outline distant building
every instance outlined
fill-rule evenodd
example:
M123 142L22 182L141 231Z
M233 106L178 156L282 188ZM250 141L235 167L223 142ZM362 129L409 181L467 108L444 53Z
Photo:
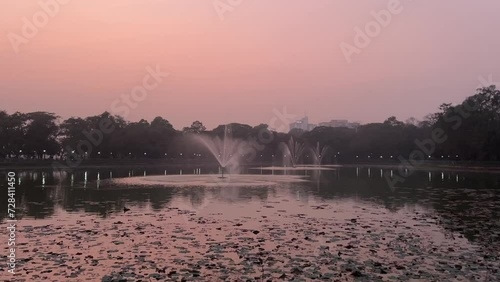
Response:
M317 127L317 125L315 124L309 124L308 129L308 131L310 131Z
M360 123L356 122L350 122L347 120L330 120L332 121L319 123L319 126L332 127L344 127L348 128L355 129L360 126Z
M353 122L351 123L350 124L350 128L352 128L357 129L360 125L361 127L361 123L357 122Z
M294 122L289 125L290 126L290 130L295 129L300 129L305 131L309 131L315 128L317 126L314 124L310 124L307 116L306 116L301 119Z
M344 127L354 129L358 128L361 124L357 122L350 122L347 120L332 120L328 122L322 122L317 125L315 124L309 123L309 120L307 116L304 117L290 124L290 130L295 129L300 129L304 131L310 131L319 126L332 127Z
M309 126L308 118L306 115L305 117L290 124L290 130L295 129L300 129L306 131L307 131Z

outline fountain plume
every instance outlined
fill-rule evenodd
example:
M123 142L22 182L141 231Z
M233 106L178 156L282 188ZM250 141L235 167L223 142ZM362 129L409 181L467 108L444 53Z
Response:
M226 170L226 168L234 168L239 167L240 160L240 156L238 153L238 149L243 141L231 137L231 132L230 128L226 125L224 129L223 139L218 136L212 137L205 135L196 135L195 138L206 147L209 151L216 159L220 166L221 177L224 177L224 173Z
M305 148L303 144L299 142L294 141L293 137L292 136L288 142L289 143L281 143L281 147L283 152L285 161L289 159L291 164L293 168L294 167L299 163L302 156Z
M316 147L312 148L311 151L313 158L313 164L320 166L322 165L322 161L324 157L328 152L330 148L328 145L321 147L319 142L317 142Z

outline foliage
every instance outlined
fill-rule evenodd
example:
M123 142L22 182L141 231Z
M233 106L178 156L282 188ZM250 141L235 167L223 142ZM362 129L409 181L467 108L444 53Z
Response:
M392 116L383 122L362 125L357 128L327 127L318 127L310 131L292 130L288 133L270 132L266 123L253 127L245 124L233 123L209 130L199 121L193 122L191 126L183 128L182 132L175 130L168 120L158 116L150 122L143 120L136 122L127 122L121 117L105 112L103 114L84 118L72 117L60 122L59 117L52 113L43 112L21 113L17 112L9 115L6 111L0 111L0 158L43 158L56 155L63 156L73 152L79 158L208 158L208 151L190 137L191 133L223 137L228 131L233 138L245 140L255 149L252 155L261 161L271 161L280 154L279 144L288 142L291 137L310 148L327 146L331 149L328 155L324 156L323 163L330 163L342 161L363 161L402 157L407 158L416 149L419 141L430 139L436 130L441 130L446 138L445 142L437 142L430 158L435 159L493 161L500 161L500 91L493 86L478 89L476 93L457 105L446 103L439 106L439 112L426 115L422 121L411 118L403 122ZM264 143L261 139L265 131L267 138Z

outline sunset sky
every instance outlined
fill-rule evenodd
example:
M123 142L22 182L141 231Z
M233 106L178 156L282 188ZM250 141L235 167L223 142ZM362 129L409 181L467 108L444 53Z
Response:
M390 22L374 36L369 44L347 61L340 47L342 42L354 45L355 27L363 28L375 19L371 13L386 9L391 1L370 1L242 0L239 4L234 0L66 0L33 37L18 46L18 53L12 45L12 34L23 36L23 17L33 22L33 15L43 10L38 1L2 0L0 11L0 109L9 112L50 111L63 117L96 115L110 109L113 102L143 83L147 67L159 65L161 70L171 74L126 116L127 120L134 121L162 116L179 129L195 120L201 120L209 129L226 122L238 122L251 124L268 123L275 117L274 109L301 117L307 112L311 122L347 119L364 123L382 121L392 114L402 120L412 116L419 119L445 102L457 103L473 93L480 83L479 76L500 83L500 37L497 30L500 26L500 1L400 1L400 13L391 15ZM235 3L222 15L213 4Z

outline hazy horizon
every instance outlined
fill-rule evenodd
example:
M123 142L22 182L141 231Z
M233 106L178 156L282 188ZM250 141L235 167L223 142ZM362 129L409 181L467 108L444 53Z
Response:
M27 43L18 44L17 53L12 43L12 34L22 35L23 17L31 21L34 14L42 10L38 1L37 2L4 1L0 16L0 61L0 110L11 112L49 111L65 118L73 116L84 117L110 111L112 103L141 84L149 66L170 73L124 118L134 121L162 116L179 129L199 119L209 130L220 124L236 122L254 125L270 122L276 116L272 109L284 110L300 119L306 112L312 124L339 118L364 123L381 122L392 115L403 121L410 117L421 119L427 114L435 112L442 102L459 103L482 83L500 81L500 67L497 60L500 38L494 35L494 28L500 26L499 1L486 1L471 6L470 1L437 2L431 7L422 2L400 0L399 10L371 41L348 61L340 48L342 42L353 44L356 27L364 28L366 24L374 20L372 13L386 9L391 1L347 2L281 0L270 3L262 1L242 1L221 15L213 5L218 1L164 1L158 0L66 1Z

